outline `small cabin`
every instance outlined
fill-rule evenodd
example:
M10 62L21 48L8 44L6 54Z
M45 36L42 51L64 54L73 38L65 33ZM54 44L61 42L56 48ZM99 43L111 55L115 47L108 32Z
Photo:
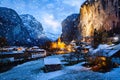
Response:
M61 65L61 60L60 62L59 58L44 58L45 71L46 72L54 71L59 70L62 68Z
M7 60L11 62L23 60L25 57L24 56L24 52L14 51L10 51L12 52L3 52L0 54L0 58L3 62L3 60Z

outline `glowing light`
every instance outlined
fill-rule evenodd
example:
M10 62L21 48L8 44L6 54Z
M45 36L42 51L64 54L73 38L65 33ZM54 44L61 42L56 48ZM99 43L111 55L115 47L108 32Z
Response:
M16 49L18 50L16 51L20 51L24 48L20 47Z
M114 37L114 40L117 41L120 39L118 37Z
M55 42L51 43L51 48L50 46L51 50L53 50L57 49L56 53L58 54L62 54L66 53L73 52L75 51L72 45L66 45L63 41L62 43L60 38L59 37L57 42Z
M59 37L58 42L54 42L51 44L51 48L54 49L64 49L65 47L65 43L61 42L60 38Z
M105 57L101 57L101 60L106 61L106 58Z

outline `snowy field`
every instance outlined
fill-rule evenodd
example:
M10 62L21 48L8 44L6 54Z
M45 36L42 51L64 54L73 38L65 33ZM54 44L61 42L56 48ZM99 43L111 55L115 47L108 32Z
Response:
M41 58L41 59L33 61L27 62L23 64L19 65L8 71L0 74L0 80L120 80L120 68L115 68L110 72L104 73L94 72L92 71L88 68L86 68L80 65L84 62L71 66L63 66L63 69L61 70L56 71L47 73L44 73L41 69L43 66L44 68L43 58ZM55 56L49 56L52 57L56 57L60 59L62 59L61 55L57 55Z

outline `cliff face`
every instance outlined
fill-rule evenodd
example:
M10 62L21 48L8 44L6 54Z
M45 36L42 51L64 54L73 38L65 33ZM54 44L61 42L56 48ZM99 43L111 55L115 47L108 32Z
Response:
M62 32L61 37L62 41L67 42L65 43L69 43L73 40L76 40L78 35L79 35L78 26L79 22L78 17L79 19L79 14L73 14L69 16L64 20L62 22Z
M14 43L18 38L19 35L24 33L21 33L23 24L22 23L20 18L18 14L13 10L8 8L2 7L0 7L0 37L5 37L7 39L8 43L12 45L13 43L14 45Z
M43 29L42 24L35 19L32 15L26 14L22 14L24 15L20 15L21 20L22 18L22 23L24 24L23 28L24 26L24 30L25 28L31 38L35 39L39 39L41 37L39 36L43 34Z
M19 16L13 9L6 8L4 7L0 7L0 38L2 38L6 40L9 46L10 45L21 45L19 46L23 45L27 46L28 45L38 45L38 46L42 45L46 42L50 40L44 35L46 34L43 34L43 29L41 23L36 20L32 15L23 15Z
M80 11L80 15L81 13L79 25L78 28L79 26L79 30L81 33L82 37L86 37L88 36L90 37L94 35L94 30L97 29L95 30L99 31L103 30L110 31L113 29L120 27L120 9L119 11L120 1L118 0L88 0L81 6Z

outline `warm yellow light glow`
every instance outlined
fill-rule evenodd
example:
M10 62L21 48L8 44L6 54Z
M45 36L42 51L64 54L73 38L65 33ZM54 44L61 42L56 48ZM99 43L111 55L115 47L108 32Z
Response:
M74 52L75 51L72 45L66 45L64 42L63 43L59 37L57 42L55 42L51 43L51 47L49 47L53 50L57 49L56 53L59 54L67 53L72 52Z
M65 48L65 43L61 42L60 38L59 37L58 42L54 42L51 44L51 48L54 49L61 49Z
M101 60L106 61L106 58L105 57L101 57Z
M23 49L20 47L16 49L19 51L21 51Z

